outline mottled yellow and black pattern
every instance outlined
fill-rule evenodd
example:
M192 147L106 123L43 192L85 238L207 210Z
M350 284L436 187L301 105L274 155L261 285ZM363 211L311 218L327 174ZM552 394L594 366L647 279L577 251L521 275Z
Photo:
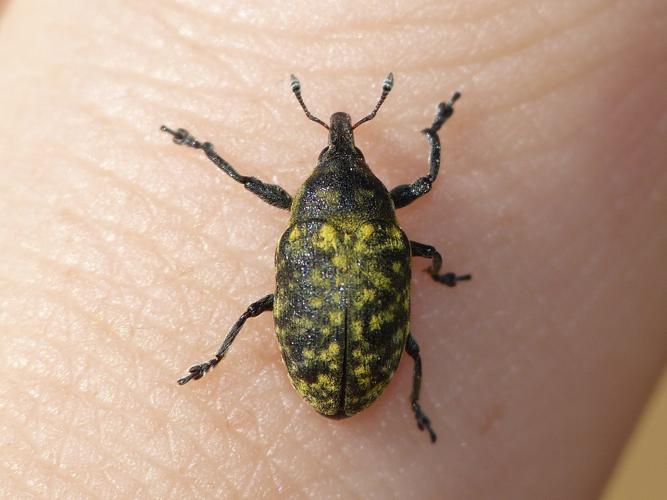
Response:
M277 282L274 305L276 330L284 359L294 387L317 411L326 415L351 415L370 405L386 387L399 362L408 333L410 266L410 243L396 223L392 202L386 189L367 167L361 156L356 163L343 163L333 156L328 162L321 163L299 192L293 203L291 225L281 238L276 254Z
M409 330L410 257L415 256L431 259L429 273L434 281L451 287L471 279L470 274L440 273L442 257L433 246L409 240L397 225L394 209L406 206L430 191L440 169L440 146L438 131L453 113L453 104L461 95L455 92L449 101L440 103L431 127L421 130L430 143L428 174L388 191L368 167L362 153L354 144L354 129L374 118L394 84L391 72L383 82L381 96L371 112L353 125L348 114L340 112L332 114L329 126L308 111L301 95L301 84L294 75L291 79L292 91L308 118L329 130L329 142L319 155L316 168L294 197L281 187L241 174L217 153L211 143L198 141L185 129L174 130L162 125L161 130L172 135L175 143L202 150L221 171L269 204L292 212L289 227L280 239L276 252L277 290L250 304L230 329L214 357L189 369L187 374L177 381L181 385L201 378L221 362L246 321L273 309L277 335L293 387L319 412L332 418L354 415L379 397L395 371L403 350L414 360L413 381L410 402L419 429L427 431L433 443L437 437L419 402L422 368L419 346Z

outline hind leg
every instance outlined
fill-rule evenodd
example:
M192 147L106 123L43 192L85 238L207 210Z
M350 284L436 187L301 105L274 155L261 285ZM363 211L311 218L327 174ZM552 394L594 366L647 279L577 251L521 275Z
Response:
M274 294L270 294L255 302L250 305L233 326L225 338L221 346L212 359L199 365L192 366L189 370L189 374L178 380L178 384L182 385L192 380L198 380L206 373L220 362L231 345L247 319L251 317L255 317L264 312L273 309Z
M412 408L414 412L417 423L420 430L426 429L429 434L430 439L433 444L438 438L432 428L430 420L422 410L418 401L420 393L422 373L422 367L421 358L419 352L419 347L410 333L406 342L405 351L414 359L413 381L413 385L410 399Z

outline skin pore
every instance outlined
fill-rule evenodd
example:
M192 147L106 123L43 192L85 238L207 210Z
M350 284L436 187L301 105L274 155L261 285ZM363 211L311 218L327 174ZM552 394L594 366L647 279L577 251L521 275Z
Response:
M667 293L666 160L665 44L658 41L667 21L665 2L592 0L543 1L361 2L279 5L275 2L104 2L20 0L0 4L0 368L0 497L131 498L254 497L512 499L556 498L591 499L599 493L663 365L667 351L664 299ZM214 167L201 151L175 146L158 126L184 127L214 148L241 173L280 185L293 195L311 170L328 138L325 129L307 120L290 90L290 72L299 76L308 108L323 120L336 110L350 113L353 123L372 110L387 72L395 74L395 87L375 119L355 130L355 141L372 169L390 189L427 174L427 141L418 131L430 125L437 104L461 90L455 114L442 129L443 167L431 193L399 211L399 222L410 238L436 247L444 256L443 272L473 273L474 279L449 290L427 276L428 259L413 258L411 331L420 345L424 368L421 403L440 438L435 446L417 429L409 403L413 360L405 355L389 387L371 408L349 419L335 422L315 414L290 386L268 313L249 319L222 363L201 380L177 386L189 366L208 360L247 305L274 290L273 251L290 215L264 203Z

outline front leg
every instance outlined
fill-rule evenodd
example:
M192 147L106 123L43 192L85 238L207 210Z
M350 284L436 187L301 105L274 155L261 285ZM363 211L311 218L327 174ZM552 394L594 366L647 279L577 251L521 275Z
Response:
M473 277L469 274L461 275L457 275L454 273L439 274L442 264L442 258L438 251L432 246L412 241L410 241L411 248L411 252L413 256L423 257L432 259L432 265L425 270L432 276L433 280L451 287L455 286L457 282L470 280Z
M290 209L292 200L291 196L280 186L271 184L267 184L254 177L250 177L241 175L225 160L216 153L212 144L207 142L202 143L189 134L187 130L180 128L174 131L163 125L160 130L168 133L173 136L173 142L180 145L185 145L197 149L202 149L210 160L220 169L236 181L244 185L244 187L268 203L279 208Z
M432 184L437 178L440 166L441 149L438 132L443 125L452 115L454 111L454 104L461 96L460 92L455 92L449 101L440 103L433 123L430 128L423 129L421 133L425 134L430 143L429 166L429 175L421 177L409 185L400 185L389 192L396 208L401 208L411 203L431 190Z

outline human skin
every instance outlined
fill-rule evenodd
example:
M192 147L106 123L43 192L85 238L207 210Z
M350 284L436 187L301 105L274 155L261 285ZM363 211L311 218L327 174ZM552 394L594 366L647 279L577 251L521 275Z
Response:
M0 496L78 498L318 497L488 499L592 499L599 493L663 365L667 349L666 121L665 3L657 1L517 1L383 2L290 5L255 2L213 8L206 2L19 1L6 3L0 19L0 402ZM215 148L242 173L280 184L292 194L309 173L326 141L326 131L305 118L289 89L289 73L298 74L310 111L327 121L332 111L347 110L354 121L369 112L390 69L397 84L376 119L356 130L357 145L388 188L411 181L427 172L427 142L418 132L430 124L437 103L462 90L454 117L442 128L443 167L431 193L398 212L400 224L411 239L436 246L445 256L444 271L471 272L475 278L452 289L434 283L423 271L428 261L413 258L412 329L424 359L422 404L440 438L434 446L417 428L408 403L413 360L405 356L390 386L373 406L351 419L332 421L313 412L288 383L269 312L248 321L222 363L202 380L180 387L174 382L193 364L208 360L247 305L274 290L273 251L289 214L265 204L208 162L201 152L174 145L158 126L184 127Z

